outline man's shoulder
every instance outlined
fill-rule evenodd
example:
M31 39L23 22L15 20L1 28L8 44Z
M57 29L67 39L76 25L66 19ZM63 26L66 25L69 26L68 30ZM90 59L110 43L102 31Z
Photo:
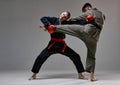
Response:
M96 11L101 12L99 9L95 8L93 8L92 11Z

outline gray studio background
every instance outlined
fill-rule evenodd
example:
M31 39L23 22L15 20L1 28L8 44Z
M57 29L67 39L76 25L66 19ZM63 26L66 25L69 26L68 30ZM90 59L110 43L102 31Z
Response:
M89 2L94 6L92 7L96 7L102 11L106 15L106 19L104 27L101 34L96 55L96 70L101 71L99 70L104 70L119 71L120 69L119 64L120 66L120 22L119 24L120 16L119 12L120 13L119 7L120 0L0 0L0 71L5 70L25 70L30 71L34 62L36 58L39 54L47 45L50 38L48 33L43 31L44 30L39 29L39 24L42 24L41 23L39 19L44 16L54 16L59 17L59 15L62 11L66 11L67 10L71 12L72 16L73 17L77 16L81 14L81 8L85 2ZM43 64L42 70L55 70L75 70L75 68L73 64L70 60L70 59L64 56L59 54L57 54L50 56L50 58ZM68 45L81 55L81 59L84 65L85 65L86 55L86 48L83 42L77 38L67 35L66 38L67 45Z

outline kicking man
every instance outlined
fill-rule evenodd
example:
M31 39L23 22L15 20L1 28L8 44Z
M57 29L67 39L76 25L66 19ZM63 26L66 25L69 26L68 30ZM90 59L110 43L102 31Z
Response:
M83 7L82 6L82 10L83 14L82 15L75 18L71 18L68 22L71 22L72 25L49 25L47 28L48 32L52 34L52 33L56 32L60 32L70 35L77 37L82 40L85 44L87 48L87 52L86 67L86 72L89 72L90 74L90 80L92 81L96 81L95 76L94 78L95 64L95 59L96 61L95 55L97 46L97 42L98 42L101 31L102 30L105 18L104 14L96 8L93 8L91 4L89 3L85 3ZM81 19L82 20L85 20L85 24L83 25L80 24Z

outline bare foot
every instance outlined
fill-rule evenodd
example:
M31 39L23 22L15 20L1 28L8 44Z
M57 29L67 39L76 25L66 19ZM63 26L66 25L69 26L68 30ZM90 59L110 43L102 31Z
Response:
M27 80L35 80L36 78L36 76L32 76Z
M92 82L98 81L98 80L94 78L95 79L91 79L91 83Z
M35 80L36 78L36 74L35 73L27 80Z
M84 77L82 73L79 73L78 75L78 79L88 80L85 76Z
M92 71L90 74L90 81L93 82L98 80L94 78L94 73Z

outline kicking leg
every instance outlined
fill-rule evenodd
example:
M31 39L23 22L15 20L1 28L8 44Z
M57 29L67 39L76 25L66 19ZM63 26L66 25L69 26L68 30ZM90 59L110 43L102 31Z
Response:
M55 28L55 30L53 31L57 32L61 32L65 34L71 35L72 36L79 37L79 38L83 36L84 30L84 26L80 25L56 25Z

